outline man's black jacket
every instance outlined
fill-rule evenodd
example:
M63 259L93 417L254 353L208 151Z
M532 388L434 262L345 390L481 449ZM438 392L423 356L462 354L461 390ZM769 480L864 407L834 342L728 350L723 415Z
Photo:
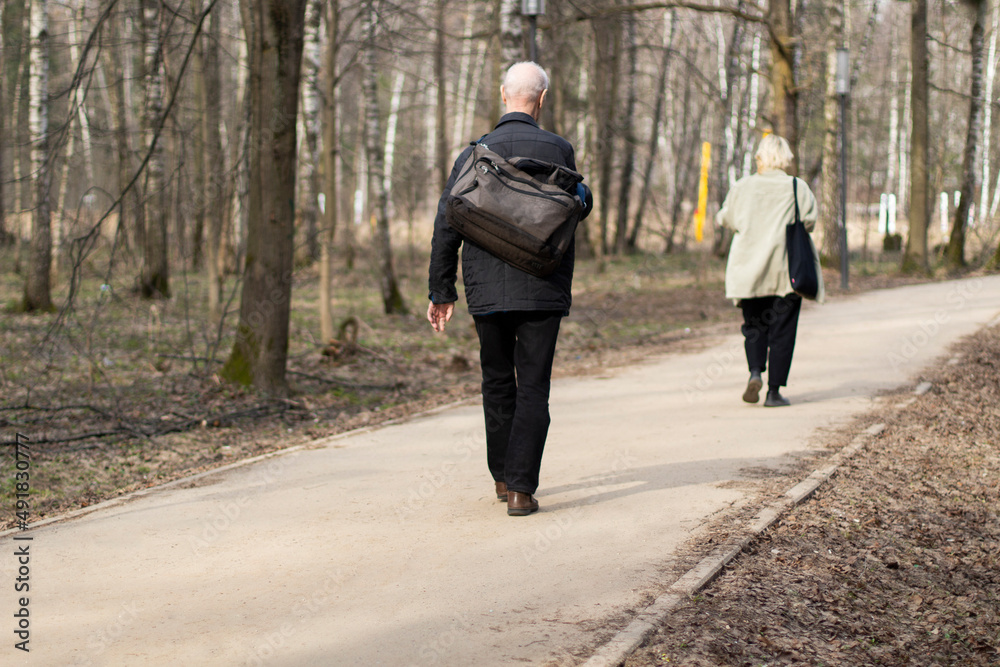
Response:
M458 251L462 247L463 280L470 314L483 315L495 312L548 310L568 312L570 307L575 244L571 244L555 273L543 278L536 277L513 267L462 237L448 225L445 216L447 195L473 148L469 146L460 155L456 161L440 201L435 219L429 275L429 297L433 303L450 303L458 300L456 291ZM493 132L481 139L490 149L505 158L526 157L547 161L576 170L573 146L564 138L541 129L529 114L514 111L503 116Z

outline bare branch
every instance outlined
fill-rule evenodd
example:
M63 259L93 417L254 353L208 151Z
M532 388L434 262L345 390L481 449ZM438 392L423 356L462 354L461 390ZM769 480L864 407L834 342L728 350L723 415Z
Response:
M703 13L718 14L727 14L751 22L763 24L768 24L764 8L756 5L751 5L759 10L760 14L749 13L734 7L717 6L679 0L673 0L665 2L658 2L638 3L618 6L590 12L581 11L576 15L568 19L565 23L573 23L611 17L628 13L635 13L660 9L687 9ZM558 24L550 24L545 27L552 27Z

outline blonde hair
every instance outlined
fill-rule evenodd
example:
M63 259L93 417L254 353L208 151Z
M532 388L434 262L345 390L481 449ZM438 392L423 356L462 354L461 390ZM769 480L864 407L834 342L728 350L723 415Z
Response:
M758 172L762 172L777 169L785 170L791 165L794 157L787 141L782 137L775 134L768 134L761 141L755 154L758 167Z

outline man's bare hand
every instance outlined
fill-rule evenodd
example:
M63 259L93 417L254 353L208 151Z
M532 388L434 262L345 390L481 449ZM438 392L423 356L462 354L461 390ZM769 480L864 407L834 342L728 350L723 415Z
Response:
M454 310L454 302L445 304L436 304L432 302L428 306L427 318L435 332L444 332L446 323L452 318Z

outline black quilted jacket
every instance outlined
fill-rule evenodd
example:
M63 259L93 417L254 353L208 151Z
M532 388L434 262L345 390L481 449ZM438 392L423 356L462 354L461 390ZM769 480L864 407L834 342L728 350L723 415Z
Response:
M429 298L435 303L449 303L458 300L456 291L458 252L462 247L462 271L469 311L474 315L483 315L495 312L548 310L568 313L572 301L571 292L574 264L574 244L570 245L558 269L552 274L543 278L536 277L511 266L469 241L465 240L447 224L445 217L446 196L472 149L470 145L460 155L456 161L438 206L434 227L429 276ZM481 140L493 151L506 158L527 157L548 161L576 170L573 146L562 137L541 129L530 115L519 112L505 114L494 130Z

